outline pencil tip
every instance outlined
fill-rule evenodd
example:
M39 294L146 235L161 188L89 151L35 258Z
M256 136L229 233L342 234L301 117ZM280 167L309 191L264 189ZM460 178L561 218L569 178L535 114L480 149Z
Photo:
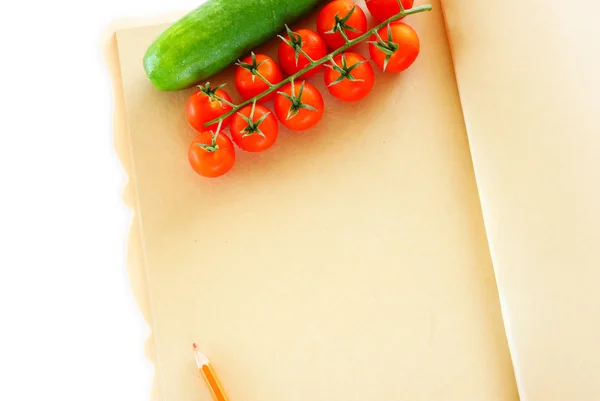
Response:
M195 343L193 343L193 349L196 350L197 348L197 344Z

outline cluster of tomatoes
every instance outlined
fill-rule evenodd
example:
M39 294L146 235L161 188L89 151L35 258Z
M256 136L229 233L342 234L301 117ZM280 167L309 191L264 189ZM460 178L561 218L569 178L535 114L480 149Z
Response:
M232 111L236 107L227 93L220 87L212 88L207 84L191 95L186 108L188 122L200 133L193 141L189 149L189 160L195 172L206 177L218 177L229 171L235 162L234 142L243 151L260 152L272 147L278 136L280 123L291 130L298 131L309 129L319 122L324 112L324 100L318 89L305 80L320 72L325 66L324 79L330 94L343 101L358 101L368 95L374 84L374 71L368 60L350 48L323 64L317 65L313 63L328 56L328 49L335 51L368 31L366 13L351 0L333 0L321 10L317 20L317 32L307 29L291 30L287 27L278 50L278 63L267 55L253 53L245 59L237 63L235 85L241 97L248 100L267 92L271 92L217 123L205 125ZM379 30L369 39L369 57L378 67L390 72L399 72L408 68L418 56L420 49L418 36L410 26L400 21L396 21ZM384 21L401 12L398 0L366 0L366 4L373 17L379 21ZM290 76L303 72L297 79L275 90L274 86L284 81L284 74ZM411 8L415 0L401 0L405 10ZM231 139L220 130L230 124ZM263 104L273 99L274 114Z

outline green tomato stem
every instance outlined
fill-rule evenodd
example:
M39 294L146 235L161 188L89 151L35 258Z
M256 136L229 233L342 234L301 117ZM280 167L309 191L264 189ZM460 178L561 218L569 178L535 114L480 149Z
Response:
M368 31L364 34L352 40L347 41L345 45L327 55L320 59L311 62L308 66L277 84L273 85L268 89L260 94L234 107L228 112L213 120L206 123L205 127L221 121L234 114L244 107L276 91L314 68L331 60L338 55L355 45L367 39L382 28L393 22L406 16L432 10L432 5L426 4L406 10L402 10L397 14L384 21Z
M266 78L261 74L257 70L255 74L258 77L271 88L274 87L274 84L273 84Z

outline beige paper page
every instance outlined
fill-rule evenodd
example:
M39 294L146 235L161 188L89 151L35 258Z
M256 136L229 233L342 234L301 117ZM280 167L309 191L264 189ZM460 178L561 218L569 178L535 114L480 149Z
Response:
M521 397L525 401L599 401L600 397L600 54L600 4L595 1L566 2L562 1L507 0L503 1L443 0L457 75L488 235L502 301L505 321Z
M165 25L117 31L117 36L132 156L131 177L135 182L162 396L167 401L207 401L211 398L195 369L190 343L196 341L212 361L232 400L261 401L443 400L447 401L516 400L517 396L457 90L439 2L434 0L435 12L406 19L420 32L423 53L410 71L401 75L378 74L375 92L358 104L344 104L325 94L327 111L319 127L304 133L282 132L276 147L261 155L241 154L233 172L215 181L196 177L186 161L187 148L194 134L185 121L182 109L190 92L161 93L146 81L141 62L145 49ZM231 69L212 81L231 83ZM321 75L312 81L326 93Z

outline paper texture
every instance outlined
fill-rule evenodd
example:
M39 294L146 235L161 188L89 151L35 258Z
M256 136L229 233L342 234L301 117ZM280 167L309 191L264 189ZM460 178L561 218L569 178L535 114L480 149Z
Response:
M104 30L101 40L102 54L113 83L114 105L114 139L115 149L122 164L130 179L124 191L123 196L125 204L133 210L135 214L132 223L128 241L128 255L127 262L132 292L142 314L150 326L153 326L147 283L143 244L139 215L139 211L131 144L131 140L125 107L124 91L122 81L121 69L115 32L125 29L153 24L159 24L174 20L184 13L172 13L152 19L121 19L113 22ZM156 365L157 359L153 334L146 342L146 355L151 362ZM162 400L162 394L159 380L154 380L151 395L151 401Z
M512 0L503 1L443 0L458 81L490 245L502 300L503 310L521 398L527 401L600 401L600 211L600 104L597 97L600 92L600 4L594 1L567 3L558 1Z
M283 131L275 147L261 155L241 154L233 171L222 179L208 180L196 176L187 163L187 148L194 134L185 121L183 107L189 92L161 93L145 79L141 61L146 47L166 25L120 30L117 35L132 159L129 173L137 191L137 214L140 223L162 398L169 401L210 400L210 395L195 371L191 343L195 340L213 363L232 400L262 401L399 399L422 400L516 400L517 395L479 203L476 185L439 2L434 0L434 12L407 18L420 34L423 52L411 70L401 75L378 74L375 92L358 104L342 104L327 94L320 75L311 81L324 90L327 110L319 127L303 134ZM216 83L231 82L231 70L212 80Z

